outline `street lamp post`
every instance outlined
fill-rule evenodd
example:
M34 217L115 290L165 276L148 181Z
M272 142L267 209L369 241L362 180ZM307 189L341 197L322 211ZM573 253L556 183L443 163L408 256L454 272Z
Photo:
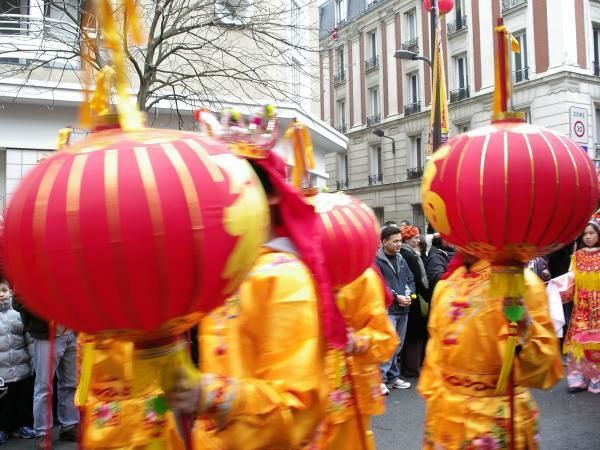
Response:
M392 152L394 156L395 154L395 139L389 136L386 136L383 130L375 128L372 133L376 136L388 139L392 141Z
M411 51L403 50L398 50L394 55L395 58L406 60L421 60L427 63L430 66L432 85L435 77L433 60L436 50L435 45L437 21L436 18L436 11L438 8L438 0L431 0L430 18L431 30L431 58L419 55ZM432 92L435 88L436 98L435 105L431 105L435 109L432 127L433 152L441 145L441 137L440 88L439 78L435 86L432 86ZM443 62L438 61L438 65Z

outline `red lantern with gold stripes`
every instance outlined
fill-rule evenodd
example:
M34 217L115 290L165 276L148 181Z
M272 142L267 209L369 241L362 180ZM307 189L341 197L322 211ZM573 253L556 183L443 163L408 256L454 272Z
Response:
M367 268L373 264L375 254L379 245L379 224L371 209L358 199L344 194L320 193L307 199L313 205L320 218L319 223L319 232L326 266L333 286L339 288L351 282L363 273Z
M446 240L474 255L498 264L525 262L534 257L549 253L571 242L584 227L597 206L598 196L598 181L594 165L582 148L567 137L551 130L527 124L522 121L500 120L487 127L462 134L450 140L435 153L426 168L423 180L422 199L424 210L431 224Z
M268 228L268 210L265 196L248 163L231 154L226 144L196 134L169 130L147 129L137 132L124 132L117 128L96 132L84 141L58 152L39 164L22 183L9 206L5 224L4 253L8 274L28 309L44 318L90 334L104 333L129 337L156 330L163 334L165 330L181 331L196 319L193 314L213 309L238 287L265 239Z

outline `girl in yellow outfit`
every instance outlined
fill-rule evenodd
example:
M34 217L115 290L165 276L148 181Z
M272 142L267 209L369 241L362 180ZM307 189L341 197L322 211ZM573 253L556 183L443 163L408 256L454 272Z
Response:
M91 381L86 396L81 390L85 388L80 384L75 399L85 399L84 403L78 405L82 412L82 449L138 450L182 450L183 446L177 432L172 413L166 410L161 391L151 372L136 370L133 360L133 343L108 339L95 340L88 336L80 336L80 345L94 341Z
M370 416L384 413L385 409L384 397L380 389L381 379L379 365L389 360L399 344L397 334L387 317L384 290L380 276L370 267L358 278L340 290L337 297L338 306L345 319L349 332L349 342L346 359L337 351L328 352L326 365L328 374L330 390L327 416L321 428L323 432L320 442L314 446L320 449L375 450L373 435L370 429Z
M425 363L418 386L419 391L426 401L424 449L466 450L475 449L505 449L508 445L509 401L507 395L497 395L495 391L507 340L508 326L503 314L503 299L488 297L490 266L486 261L477 261L468 268L463 264L445 280L439 282L434 293L428 329L430 334ZM563 376L557 341L549 314L543 283L531 271L526 271L525 277L527 290L523 303L529 316L520 323L520 345L515 361L515 448L532 450L539 448L538 433L539 412L526 387L550 388Z

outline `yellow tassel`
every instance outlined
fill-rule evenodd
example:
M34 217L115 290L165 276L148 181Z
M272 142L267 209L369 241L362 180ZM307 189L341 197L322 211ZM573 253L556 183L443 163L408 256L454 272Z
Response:
M513 322L509 325L510 331L509 336L507 340L506 347L502 363L500 374L497 382L496 391L497 394L504 394L507 388L510 375L513 368L514 357L516 349L517 343L516 330L517 324Z
M287 128L284 138L291 140L294 156L294 167L292 173L293 185L298 188L302 187L302 180L308 171L315 168L313 152L313 147L309 132L303 125L296 121Z
M59 130L59 136L57 140L56 146L57 150L61 150L69 144L69 140L73 130L72 128L63 128Z
M75 406L84 406L87 402L92 376L92 372L94 360L94 342L82 343L82 357L80 371L80 378L75 397Z

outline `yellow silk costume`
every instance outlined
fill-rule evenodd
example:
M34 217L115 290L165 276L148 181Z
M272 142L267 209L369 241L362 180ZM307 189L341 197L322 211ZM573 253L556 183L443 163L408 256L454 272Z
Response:
M311 440L325 412L327 389L324 361L325 347L321 331L317 299L311 275L307 268L295 254L264 249L236 295L228 300L226 305L214 311L201 321L199 333L200 360L203 383L202 413L194 431L195 450L208 449L246 450L263 449L295 449L305 447Z
M317 448L325 449L364 450L375 448L373 435L370 429L370 416L384 413L385 407L384 398L380 388L381 380L379 365L389 360L399 343L397 335L388 318L386 311L384 288L378 274L372 269L367 269L361 276L340 290L337 297L338 308L344 317L347 326L352 329L355 346L354 355L345 357L338 351L330 350L327 355L327 368L330 390L327 416L322 427L323 433Z
M508 437L509 407L507 395L496 395L495 390L507 340L508 326L503 314L503 299L488 297L490 264L479 260L469 271L464 267L457 268L447 279L439 282L434 293L428 329L430 334L425 363L418 386L419 391L426 401L424 449L465 450L483 448L507 448ZM550 388L563 376L557 340L549 314L543 283L528 269L525 276L526 288L524 304L531 318L531 324L521 343L522 347L514 363L516 449L537 449L539 413L526 387Z
M183 446L177 432L173 415L162 406L162 393L152 371L136 370L133 361L133 344L114 340L95 340L91 378L88 396L84 405L79 405L82 412L83 439L82 446L86 449L155 450L182 450ZM77 392L76 398L81 398L81 393ZM90 341L89 336L82 339Z

